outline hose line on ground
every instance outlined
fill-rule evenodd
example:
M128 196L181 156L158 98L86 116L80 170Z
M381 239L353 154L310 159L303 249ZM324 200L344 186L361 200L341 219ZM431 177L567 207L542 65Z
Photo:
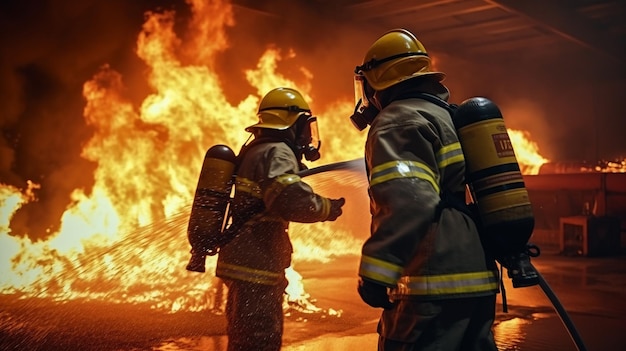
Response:
M584 344L581 337L571 319L566 311L553 291L540 273L540 272L535 269L539 278L539 284L542 289L551 302L559 317L566 328L572 340L576 346L579 351L586 351L587 349Z

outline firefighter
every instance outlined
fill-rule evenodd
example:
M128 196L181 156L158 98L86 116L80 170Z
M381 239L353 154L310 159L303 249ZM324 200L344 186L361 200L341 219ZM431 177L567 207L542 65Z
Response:
M226 309L228 342L228 351L251 350L267 351L280 349L283 329L283 296L287 283L284 270L291 265L292 246L288 233L289 221L307 223L336 220L342 213L345 198L331 199L319 195L296 174L304 168L302 160L314 161L320 158L319 148L321 144L318 137L317 118L312 115L308 104L297 90L281 87L269 91L261 100L257 115L259 122L245 129L254 137L252 141L243 146L239 154L239 161L232 204L232 223L239 229L234 239L220 249L215 274L224 280L228 288Z
M446 74L432 70L428 52L412 33L404 29L396 29L388 32L375 41L366 53L362 64L355 68L356 110L351 119L360 130L370 125L365 146L366 171L368 176L371 219L371 234L363 245L359 268L358 292L364 302L373 307L383 309L377 329L379 335L378 350L497 350L491 329L495 316L495 301L498 290L498 272L494 261L486 257L475 225L469 212L465 213L465 162L450 113L445 109L419 96L425 93L447 101L450 91L441 83Z

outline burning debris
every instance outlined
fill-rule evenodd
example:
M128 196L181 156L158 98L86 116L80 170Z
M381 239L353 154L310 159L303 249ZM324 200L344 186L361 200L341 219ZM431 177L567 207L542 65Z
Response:
M148 67L146 81L152 92L137 106L129 96L125 76L106 64L83 85L84 121L94 132L82 150L81 156L95 164L92 188L76 188L71 194L71 202L59 219L59 230L50 232L44 240L31 241L27 232L15 232L11 227L11 220L20 207L35 200L41 185L29 181L24 190L0 182L0 266L2 270L0 293L52 298L58 301L78 299L96 300L103 299L116 303L149 303L152 308L171 312L211 310L221 313L224 290L207 275L185 272L184 265L189 251L185 233L193 191L206 149L211 145L222 143L238 149L245 140L244 128L253 122L259 96L277 86L295 86L310 99L312 75L306 67L301 67L289 76L279 73L279 63L299 63L296 50L291 49L284 52L273 47L267 48L258 59L256 66L241 72L254 92L233 103L229 102L214 64L216 57L229 45L226 28L235 25L231 4L217 0L208 5L201 1L189 1L192 15L183 39L175 33L176 15L173 11L149 12L137 39L136 55ZM347 97L314 109L320 113L320 131L327 143L322 150L324 162L330 163L361 157L365 134L356 134L346 117L353 112L353 102ZM360 213L340 229L318 226L306 232L296 226L294 230L294 260L322 261L328 257L355 253L361 245L350 230L363 217ZM315 300L304 291L299 274L292 268L288 273L291 277L285 301L285 313L341 315L342 311L324 310L315 305ZM510 130L512 141L524 174L535 174L541 164L547 162L527 133ZM207 272L214 272L215 262L208 261Z
M605 161L600 161L596 166L592 168L583 167L580 169L584 172L591 172L614 173L626 173L626 158L621 160Z

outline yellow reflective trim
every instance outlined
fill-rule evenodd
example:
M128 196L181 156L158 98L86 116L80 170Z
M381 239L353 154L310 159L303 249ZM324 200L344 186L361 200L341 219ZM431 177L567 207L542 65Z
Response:
M443 295L469 293L477 292L494 291L498 290L498 275L497 271L485 271L481 272L476 272L441 275L419 276L404 276L399 279L397 293L405 295Z
M391 285L395 285L397 281L400 277L403 269L401 266L369 256L362 256L359 271L359 275L365 277Z
M277 177L276 177L275 181L285 186L298 182L301 180L300 176L293 174L284 174Z
M330 214L331 208L331 204L330 199L322 197L321 200L321 215L324 220L328 218Z
M417 178L429 182L437 193L439 193L440 189L434 172L424 163L416 161L390 161L377 166L373 168L370 174L370 187L390 180L404 178Z
M276 177L269 187L265 191L263 196L267 203L272 203L282 192L286 187L290 185L298 182L301 180L300 176L293 174L283 174Z
M257 183L246 178L240 177L236 177L235 190L237 191L249 193L252 196L258 198L262 198L261 193L261 188Z
M444 146L437 152L438 166L441 170L442 169L451 164L452 164L464 161L464 157L463 152L461 146L459 142L454 142L454 143Z
M235 279L259 284L270 285L274 285L279 282L283 275L282 274L268 271L260 270L242 266L224 263L218 263L216 271L219 275Z

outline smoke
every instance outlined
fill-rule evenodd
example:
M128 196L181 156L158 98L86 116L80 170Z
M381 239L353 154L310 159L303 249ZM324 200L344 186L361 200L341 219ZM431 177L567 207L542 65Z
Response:
M278 72L288 76L297 82L304 81L308 74L312 74L311 84L312 106L314 112L324 104L330 104L342 98L353 99L353 71L355 66L361 63L364 52L381 31L371 28L355 26L353 18L339 10L342 5L338 2L326 2L321 6L313 1L299 1L281 0L277 1L233 1L237 24L228 30L231 46L219 59L224 69L225 89L235 101L246 95L255 91L247 90L248 84L239 69L243 67L254 67L258 58L267 48L277 48L283 56ZM246 7L236 4L247 3ZM308 72L303 71L303 66Z
M27 179L42 185L37 195L39 201L27 205L15 215L12 225L13 231L41 238L48 231L54 231L60 216L69 204L69 194L76 188L90 189L94 165L80 156L81 150L92 134L83 118L82 86L103 65L107 64L123 75L130 98L139 103L149 91L143 75L144 67L133 51L146 11L175 10L178 24L182 29L190 7L182 0L138 1L119 0L70 2L62 0L10 0L0 2L0 97L0 183L26 188ZM508 127L527 131L550 160L610 159L626 156L626 142L622 134L626 127L626 119L621 117L622 102L626 100L624 63L612 63L590 51L588 55L556 55L543 61L522 58L514 61L499 61L480 57L462 58L432 50L438 67L448 75L444 82L451 89L453 102L460 102L472 96L487 96L500 106ZM353 70L373 41L388 29L358 21L340 8L342 2L290 1L233 1L235 26L227 28L229 46L216 60L228 99L235 105L250 94L262 94L248 84L243 70L253 68L266 48L274 47L280 50L283 58L278 71L298 82L311 77L311 93L313 112L342 99L351 100L353 96ZM436 36L422 38L416 33L426 46L437 41ZM350 123L347 118L323 123ZM412 23L397 23L397 27L411 27Z
M493 83L492 89L486 90L498 103L501 108L508 127L527 130L549 159L559 161L592 161L623 159L626 155L626 142L623 137L623 132L626 128L626 120L621 117L622 103L626 97L626 71L623 65L611 60L607 60L597 53L590 52L589 56L575 55L563 55L548 61L539 62L529 61L507 67L488 70L485 78Z

